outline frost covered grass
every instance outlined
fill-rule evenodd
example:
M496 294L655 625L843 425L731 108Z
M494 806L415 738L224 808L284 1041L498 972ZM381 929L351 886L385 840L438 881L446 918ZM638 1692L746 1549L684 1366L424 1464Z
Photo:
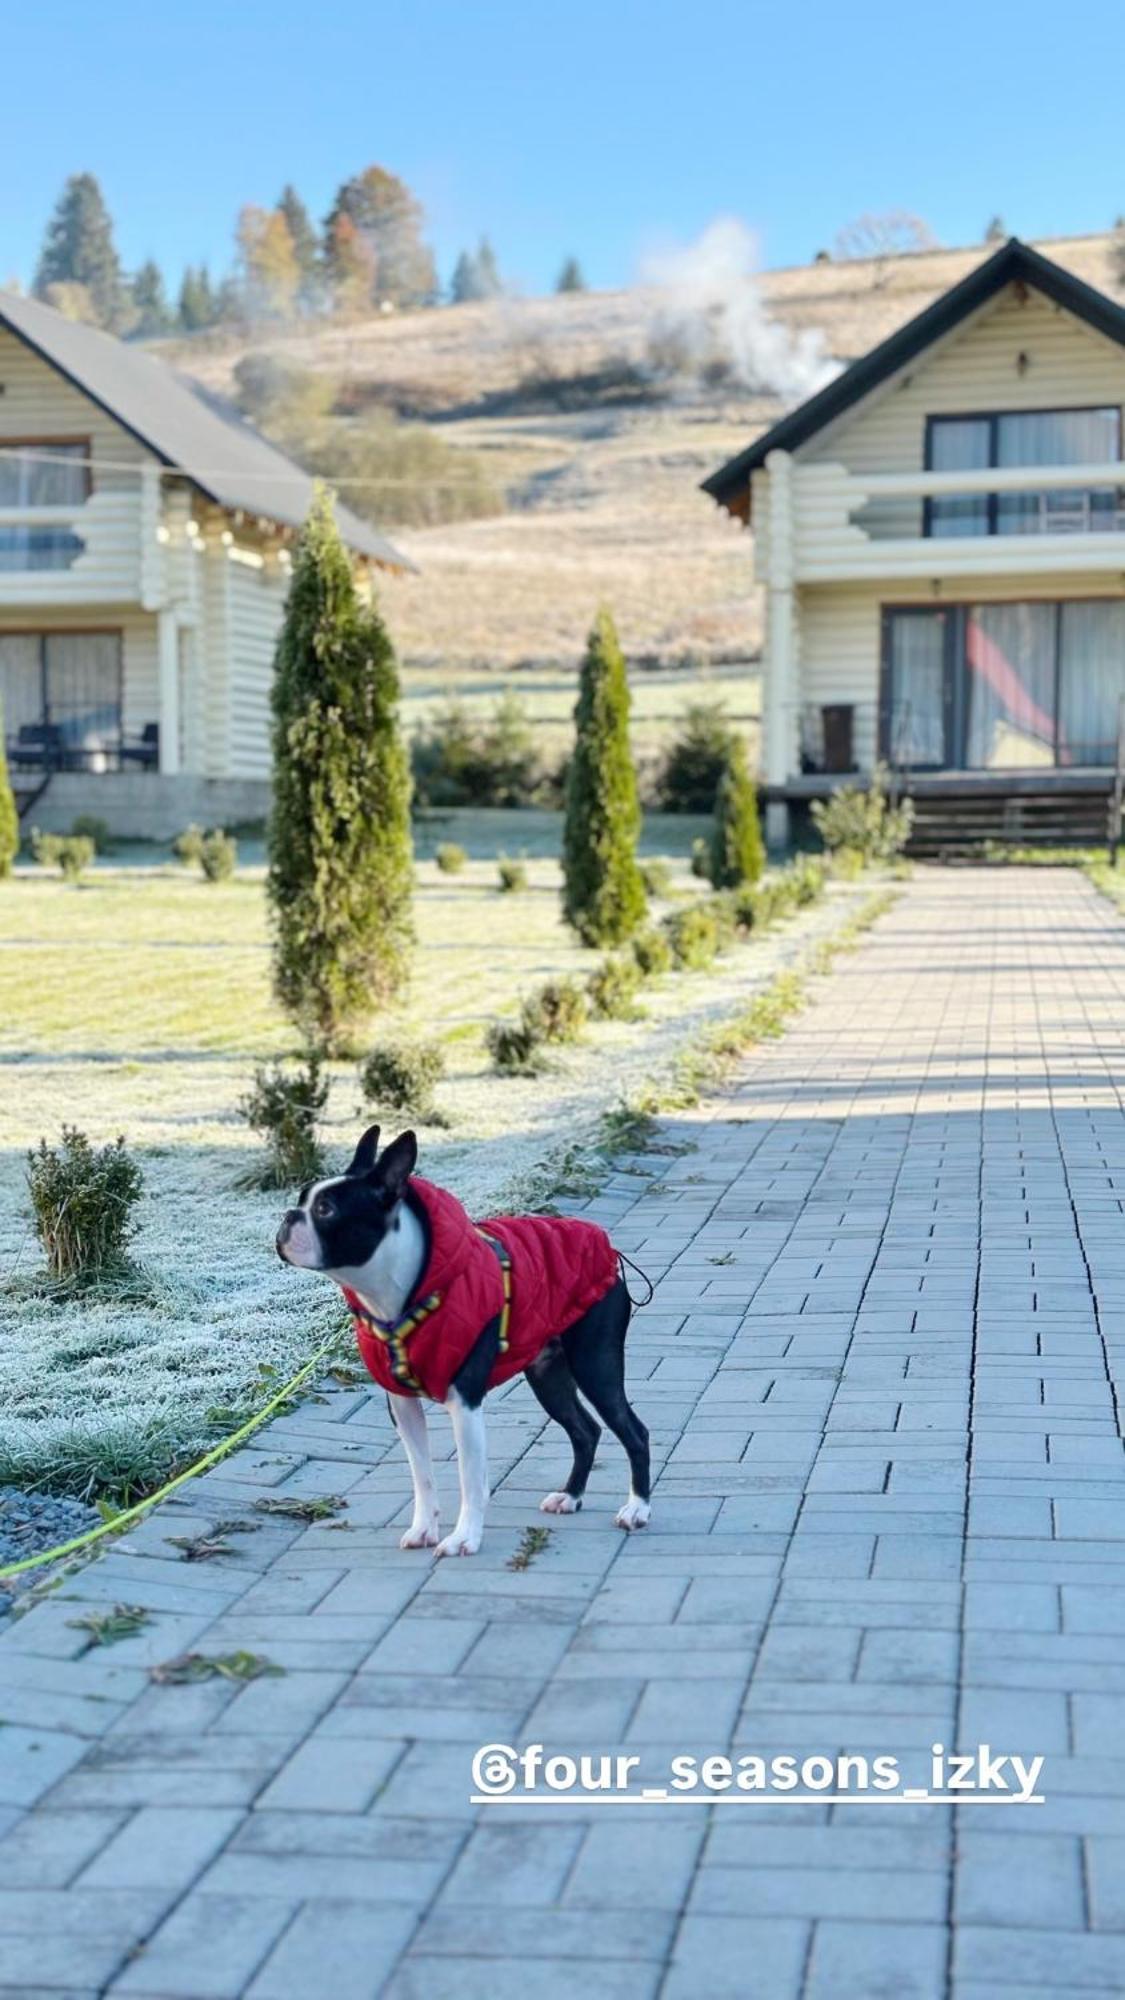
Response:
M121 1498L144 1490L235 1427L344 1322L331 1287L279 1264L272 1240L285 1197L248 1188L261 1146L237 1112L257 1062L295 1050L294 1036L271 1000L265 909L260 870L213 887L176 869L98 866L76 888L29 870L0 887L0 1058L9 1072L0 1193L0 1482ZM411 1002L376 1027L372 1039L425 1037L441 1044L446 1070L435 1096L444 1124L420 1125L423 1170L453 1188L476 1213L544 1197L560 1162L591 1137L608 1109L672 1076L677 1058L859 905L863 890L835 886L824 903L722 956L711 971L673 973L644 987L645 1019L591 1022L576 1042L549 1048L541 1075L497 1078L483 1043L489 1019L518 1015L522 1001L548 979L583 979L597 962L561 926L556 863L532 857L525 891L498 892L493 859L473 858L455 880L421 861L417 905L419 941ZM30 1224L25 1179L27 1150L66 1124L82 1129L96 1145L123 1133L145 1176L130 1255L144 1282L120 1291L104 1286L80 1305L51 1291ZM366 1118L355 1064L335 1064L322 1134L329 1166L343 1165ZM675 890L697 889L682 855L672 861Z

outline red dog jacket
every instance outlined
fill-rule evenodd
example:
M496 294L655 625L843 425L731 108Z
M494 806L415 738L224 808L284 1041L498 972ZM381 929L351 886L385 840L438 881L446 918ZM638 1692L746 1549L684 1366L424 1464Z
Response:
M422 1394L441 1402L486 1325L495 1317L500 1321L500 1350L488 1381L489 1389L524 1370L552 1338L564 1332L613 1287L618 1275L617 1255L604 1229L569 1217L496 1217L476 1226L455 1196L418 1177L411 1177L408 1196L422 1210L429 1234L429 1256L401 1317L391 1325L378 1321L352 1290L342 1288L353 1317L359 1353L372 1377L390 1394Z

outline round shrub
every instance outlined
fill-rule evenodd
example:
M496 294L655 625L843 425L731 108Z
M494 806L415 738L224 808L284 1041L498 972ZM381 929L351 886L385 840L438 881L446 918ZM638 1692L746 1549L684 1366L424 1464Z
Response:
M32 852L37 863L44 867L57 867L64 880L75 884L95 858L94 842L87 836L50 834L33 830L31 836Z
M176 859L186 866L199 864L204 837L202 828L192 822L172 841L172 851Z
M632 954L643 979L657 977L671 970L673 963L673 951L668 939L663 932L654 926L647 926L635 936L631 942Z
M547 982L523 1002L522 1019L538 1032L544 1041L571 1042L577 1039L588 1017L589 1008L585 992L577 981L572 979L555 979Z
M640 862L640 871L646 894L649 898L666 899L672 894L672 871L668 862L662 857L652 857Z
M364 1100L375 1106L411 1113L423 1120L433 1113L433 1090L445 1072L445 1057L441 1045L434 1041L399 1041L375 1046L360 1067L359 1080Z
M105 819L93 814L81 814L74 818L71 828L71 835L92 840L96 854L105 854L111 846L111 835L109 826Z
M453 842L443 842L438 845L434 857L436 865L440 872L450 875L460 874L465 868L468 858L465 847Z
M199 846L198 861L204 879L213 883L231 879L237 866L238 852L237 840L220 829L213 829L204 836Z
M265 1140L268 1155L257 1184L263 1188L287 1188L318 1177L323 1172L324 1160L317 1134L317 1123L329 1096L329 1080L322 1076L320 1058L313 1053L303 1064L287 1065L280 1062L256 1067L250 1091L238 1106L246 1122Z
M49 1147L45 1139L28 1157L28 1184L36 1234L45 1253L51 1274L57 1280L80 1283L106 1274L123 1263L125 1247L136 1226L131 1214L142 1191L142 1173L119 1137L115 1143L95 1150L84 1132L64 1126L59 1147Z
M502 893L522 892L528 888L528 871L524 861L502 856L498 858L498 885Z
M640 969L633 955L606 956L588 977L587 989L593 1014L599 1018L633 1020L639 1016L636 997L641 981Z
M850 845L841 845L832 850L831 857L832 872L839 880L847 882L855 881L863 873L866 863L866 857L861 849Z
M497 1020L489 1024L485 1035L486 1046L496 1071L503 1074L518 1075L535 1075L543 1068L541 1048L544 1037L535 1024L522 1017L516 1020Z
M671 948L675 965L678 969L695 970L707 969L716 957L719 949L719 933L715 916L707 904L694 903L672 912L664 921L664 930Z

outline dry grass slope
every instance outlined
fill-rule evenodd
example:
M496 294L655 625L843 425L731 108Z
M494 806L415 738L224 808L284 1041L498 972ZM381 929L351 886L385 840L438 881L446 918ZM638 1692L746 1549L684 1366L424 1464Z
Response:
M240 341L201 339L168 348L169 357L212 389L230 392L234 365L248 348L266 345L302 366L338 375L360 403L366 397L431 417L450 443L479 453L511 500L499 517L398 534L420 574L387 581L382 594L407 665L456 674L470 668L575 664L597 600L612 602L630 659L648 655L661 662L717 663L753 654L761 636L752 588L750 539L697 490L700 479L780 413L776 401L725 386L679 398L638 399L632 370L644 364L661 297L642 289L461 306L417 315L338 323ZM764 274L762 287L771 312L792 329L818 328L834 357L847 363L917 312L989 254L986 245L879 260L819 264ZM1111 238L1091 236L1043 242L1043 251L1097 287L1113 289ZM616 374L623 385L617 402L607 387L583 409L566 408L560 384Z

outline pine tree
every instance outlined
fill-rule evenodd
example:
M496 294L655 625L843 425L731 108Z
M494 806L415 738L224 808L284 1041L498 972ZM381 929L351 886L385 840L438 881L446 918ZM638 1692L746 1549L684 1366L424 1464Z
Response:
M584 292L588 289L586 281L580 265L576 257L568 256L561 267L556 282L555 289L557 293Z
M482 237L478 245L475 262L480 289L479 296L486 298L497 297L502 294L504 288L495 253L490 241L487 237Z
M462 251L455 264L450 284L450 301L455 304L475 301L484 296L475 258L471 252Z
M612 618L605 608L600 609L588 639L575 715L577 740L568 773L563 841L563 913L586 945L615 945L630 936L643 922L646 912L645 890L635 854L641 818L628 732L630 698L625 664Z
M299 275L298 302L305 312L315 311L321 302L322 290L320 247L317 235L306 206L290 183L283 188L276 210L285 219Z
M213 324L216 316L215 298L206 265L186 266L178 300L178 315L181 326L188 332L201 330Z
M330 496L319 490L300 542L277 653L273 697L274 794L269 833L269 890L275 943L274 978L279 1002L311 1039L329 1051L345 1049L361 1021L404 988L411 944L412 851L409 762L398 726L398 673L390 637L377 611L358 600L350 559L337 529Z
M711 840L710 877L715 889L733 888L758 881L764 871L766 858L758 809L757 788L750 773L745 744L741 737L733 737L727 751L725 765L716 793L714 826Z
M35 295L49 300L54 285L81 285L86 289L100 325L114 327L122 309L123 289L121 267L114 242L112 222L97 179L89 173L69 177L47 227L34 282Z
M3 716L0 710L0 879L5 879L11 875L14 861L18 853L20 841L18 814L9 778L3 728Z
M136 270L131 287L132 307L137 317L133 331L139 338L155 338L170 331L173 323L173 315L168 303L163 276L155 261L149 258Z

